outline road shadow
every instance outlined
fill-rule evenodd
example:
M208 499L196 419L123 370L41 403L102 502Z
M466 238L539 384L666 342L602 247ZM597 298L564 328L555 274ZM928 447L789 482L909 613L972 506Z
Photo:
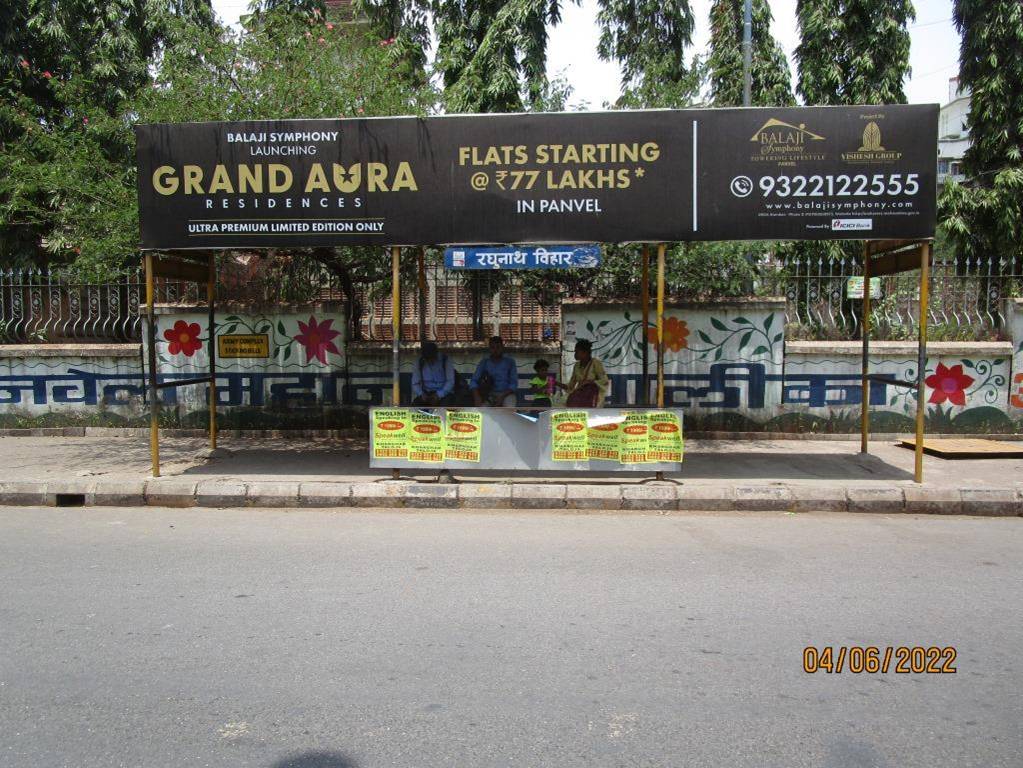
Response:
M273 764L272 768L356 768L357 764L354 760L338 752L316 751L310 751L297 754L284 758Z

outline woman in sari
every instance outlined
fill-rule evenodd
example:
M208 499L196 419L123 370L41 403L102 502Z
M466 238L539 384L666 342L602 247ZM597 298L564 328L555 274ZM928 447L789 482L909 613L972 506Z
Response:
M575 362L572 375L567 385L559 385L567 392L566 407L574 407L593 408L601 405L608 391L609 380L600 361L592 356L592 345L589 340L581 339L576 342L574 353Z

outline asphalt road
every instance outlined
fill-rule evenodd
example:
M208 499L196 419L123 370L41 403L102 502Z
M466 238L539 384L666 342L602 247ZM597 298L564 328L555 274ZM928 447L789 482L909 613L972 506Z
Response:
M0 508L0 766L257 766L261 767L604 766L863 766L1020 766L1023 753L1023 597L1023 519L778 514L655 516L512 514ZM806 674L801 667L806 645L955 645L957 674Z

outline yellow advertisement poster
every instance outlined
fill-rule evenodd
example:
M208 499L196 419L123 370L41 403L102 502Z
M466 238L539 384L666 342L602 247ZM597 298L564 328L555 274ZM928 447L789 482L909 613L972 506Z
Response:
M479 462L480 458L482 438L482 413L474 411L448 410L447 415L447 424L444 436L444 453L445 459L462 461Z
M683 442L681 425L678 415L670 412L662 411L653 411L647 413L648 421L648 462L666 462L681 463L683 455Z
M444 437L442 419L440 415L413 409L410 416L410 427L408 445L408 457L410 461L428 463L439 463L444 461Z
M588 457L587 449L588 445L587 415L586 411L556 411L551 414L551 427L552 431L551 446L551 461L585 461Z
M410 417L409 409L374 409L372 413L373 458L397 458L404 459L408 457L408 436Z
M590 424L588 431L588 458L615 461L620 461L621 453L621 445L620 441L622 433L623 424L620 420L607 423Z
M622 432L620 440L621 460L622 464L631 464L648 462L648 423L646 411L633 411L628 413L622 426Z

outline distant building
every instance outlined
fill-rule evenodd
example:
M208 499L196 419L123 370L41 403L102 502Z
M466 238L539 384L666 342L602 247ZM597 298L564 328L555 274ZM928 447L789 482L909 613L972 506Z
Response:
M970 145L967 118L970 106L970 90L960 90L958 76L949 79L949 102L940 108L939 119L938 159L937 177L939 185L950 177L957 181L963 181L965 177L961 169L961 162L965 152Z

